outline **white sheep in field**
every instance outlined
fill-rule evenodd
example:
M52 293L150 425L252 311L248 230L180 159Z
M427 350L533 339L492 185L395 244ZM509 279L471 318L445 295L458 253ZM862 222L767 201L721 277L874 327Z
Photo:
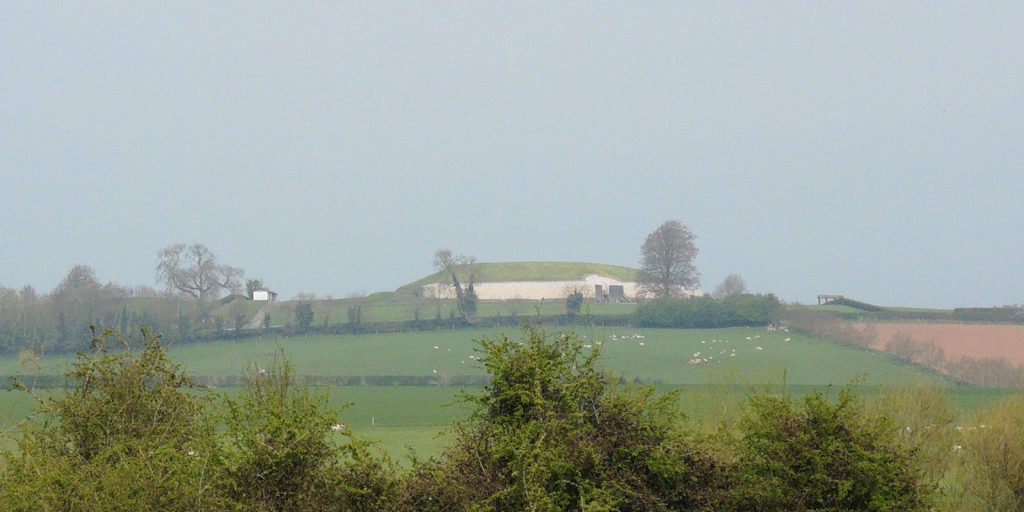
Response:
M336 433L340 433L345 431L345 425L340 423L339 423L332 425L331 430Z

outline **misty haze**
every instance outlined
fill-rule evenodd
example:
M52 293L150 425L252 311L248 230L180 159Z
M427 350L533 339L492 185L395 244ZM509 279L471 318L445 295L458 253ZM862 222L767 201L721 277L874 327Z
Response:
M1024 269L1017 260L1024 243L1024 6L1016 4L620 3L78 3L9 2L0 15L0 265L0 426L0 510L335 511L478 510L679 511L1014 511L1024 509Z

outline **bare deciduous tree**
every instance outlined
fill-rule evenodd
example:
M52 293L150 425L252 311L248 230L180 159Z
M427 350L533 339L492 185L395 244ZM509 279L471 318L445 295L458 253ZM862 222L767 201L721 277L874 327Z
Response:
M739 295L745 293L747 289L745 282L739 274L729 274L716 289L712 296L719 299L735 295Z
M243 270L237 268L217 263L216 255L202 244L174 244L163 249L158 253L157 280L166 284L169 290L175 290L197 299L206 300L215 300L224 289L236 294L242 287Z
M643 258L639 275L643 290L659 298L670 297L680 295L683 289L699 286L699 275L694 266L693 261L698 252L693 235L687 227L677 220L670 220L665 222L654 231L648 235L642 247Z
M479 274L479 266L475 257L463 255L455 256L449 248L439 248L434 255L434 267L440 272L444 273L450 280L450 284L455 290L457 306L460 314L466 321L473 321L476 313L476 296L474 290L475 281ZM463 281L467 286L463 289Z

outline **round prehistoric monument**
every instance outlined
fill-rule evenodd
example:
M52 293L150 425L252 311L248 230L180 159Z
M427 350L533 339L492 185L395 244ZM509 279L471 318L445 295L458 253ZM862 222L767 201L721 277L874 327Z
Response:
M564 299L573 292L579 291L588 299L598 302L618 303L635 301L644 294L636 278L637 270L620 266L590 263L562 262L512 262L508 263L479 263L475 269L474 290L479 300L531 300ZM416 295L426 298L455 299L455 290L444 274L438 273L408 285ZM702 295L701 290L688 290L687 295ZM465 288L467 279L460 277Z

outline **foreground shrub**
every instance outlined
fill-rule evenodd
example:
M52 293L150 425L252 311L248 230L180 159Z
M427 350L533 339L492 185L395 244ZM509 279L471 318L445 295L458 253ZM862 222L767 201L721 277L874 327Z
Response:
M0 511L312 511L385 510L395 481L393 465L372 455L366 442L354 437L326 408L326 396L312 394L309 388L296 384L291 365L281 357L267 370L254 369L243 394L238 399L224 398L223 432L218 435L216 417L210 413L210 400L188 390L196 386L180 367L169 360L158 336L143 330L141 340L126 340L109 331L93 339L93 353L79 355L67 378L72 386L64 396L44 402L39 420L27 422L18 441L18 454L7 453L8 470L0 477Z
M870 415L890 418L896 433L896 441L914 456L913 461L926 481L938 484L942 482L946 474L953 469L953 448L958 440L954 425L960 413L951 401L948 390L933 383L925 383L889 388L874 399L868 409ZM949 496L949 489L935 489L945 496Z
M294 371L290 363L280 355L269 368L251 368L246 389L239 399L224 398L227 407L226 436L227 493L247 510L262 511L286 511L374 510L383 509L393 488L393 468L386 462L371 456L367 443L353 436L327 408L327 394L314 395L308 387L296 383Z
M1024 510L1024 399L1016 396L1002 400L992 407L979 413L975 418L976 424L961 428L962 434L962 447L958 450L962 464L961 479L963 483L967 505L972 510L1000 512Z
M19 454L6 453L9 465L0 482L0 501L4 510L19 511L56 510L162 510L167 511L230 510L233 504L220 491L221 461L217 453L214 429L203 414L202 399L185 391L194 385L177 364L169 361L158 337L142 330L142 340L125 340L118 334L108 331L92 340L93 353L80 355L66 376L74 384L67 394L43 403L42 419L27 423L18 442ZM108 350L111 342L120 345L118 353Z
M914 452L899 443L894 425L883 417L869 417L851 393L843 390L834 403L819 393L808 395L799 406L788 398L763 395L750 398L750 413L741 423L742 437L737 448L737 486L730 492L734 510L753 511L903 511L928 510L928 495L930 491L914 462Z
M465 397L472 410L471 418L454 426L455 441L438 460L418 463L412 475L404 482L399 507L406 510L607 510L640 511L713 509L721 484L719 468L700 446L677 430L682 416L675 407L675 396L656 397L650 388L630 393L617 389L610 378L594 366L598 353L585 348L573 334L551 335L529 326L521 343L504 338L481 341L482 359L494 379L482 394Z

